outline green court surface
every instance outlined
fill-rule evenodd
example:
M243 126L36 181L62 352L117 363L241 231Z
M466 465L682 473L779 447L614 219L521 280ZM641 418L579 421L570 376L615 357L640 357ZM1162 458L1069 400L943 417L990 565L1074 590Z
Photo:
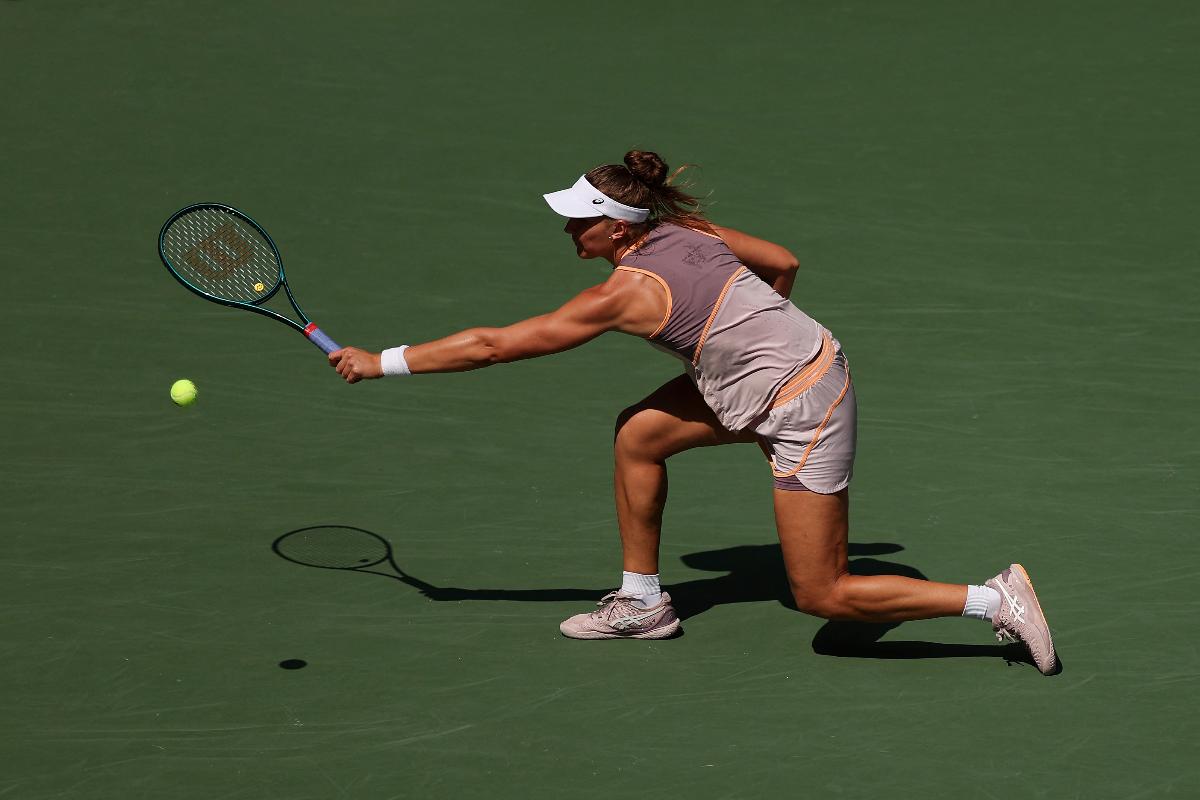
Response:
M8 0L0 4L0 141L3 416L0 798L616 798L912 797L1179 798L1198 796L1198 438L1200 13L1194 3L870 2L802 3L138 3ZM689 452L674 461L661 572L685 616L683 637L661 643L564 640L556 626L616 585L620 566L610 482L610 442L616 413L677 373L676 362L629 338L612 335L560 356L465 374L345 386L296 332L258 317L203 302L173 282L155 253L159 225L180 206L212 199L243 207L276 237L301 304L338 341L377 349L544 312L607 275L606 265L579 261L540 196L636 146L659 151L673 165L692 161L715 220L787 244L803 261L794 300L838 335L854 368L861 417L851 545L857 568L977 583L1017 560L1032 573L1065 666L1048 679L995 644L987 624L955 618L848 632L789 609L773 526L768 472L753 446ZM273 541L313 525L362 529L390 541L398 567L433 588L378 575L307 568L278 557ZM182 376L199 384L199 403L180 410L166 392Z

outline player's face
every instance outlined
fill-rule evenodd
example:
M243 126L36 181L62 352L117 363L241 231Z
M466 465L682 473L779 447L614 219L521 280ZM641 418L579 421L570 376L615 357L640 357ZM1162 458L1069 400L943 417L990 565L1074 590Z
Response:
M598 257L611 258L614 246L611 237L611 230L613 221L605 217L595 217L593 218L572 218L567 221L564 230L571 238L576 247L578 256L585 259Z

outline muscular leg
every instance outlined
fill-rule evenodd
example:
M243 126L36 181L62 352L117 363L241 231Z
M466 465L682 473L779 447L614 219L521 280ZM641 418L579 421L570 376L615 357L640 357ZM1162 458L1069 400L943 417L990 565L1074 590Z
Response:
M829 619L882 622L961 615L967 587L889 575L857 576L849 574L847 552L849 498L847 489L833 495L774 490L777 527L792 593L801 611ZM755 441L753 434L731 432L723 428L687 376L678 376L618 416L614 446L614 482L618 523L622 541L624 570L646 574L657 574L662 515L667 495L666 458L695 447Z
M798 608L804 612L828 619L870 622L887 622L961 615L966 597L966 586L923 581L896 575L858 576L849 574L847 551L849 495L847 489L831 495L775 489L774 493L777 527L790 586Z
M623 567L626 571L647 574L658 574L658 552L662 516L667 494L667 475L665 460L674 454L696 447L754 441L753 434L737 434L724 429L688 377L681 375L665 384L639 403L623 411L618 417L614 443L614 480L617 515L623 550Z

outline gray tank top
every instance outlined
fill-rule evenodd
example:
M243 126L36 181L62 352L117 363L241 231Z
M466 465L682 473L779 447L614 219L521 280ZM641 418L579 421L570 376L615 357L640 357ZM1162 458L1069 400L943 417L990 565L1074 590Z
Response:
M657 280L667 294L667 310L657 330L648 339L651 344L681 359L690 377L726 429L742 431L768 412L781 388L819 354L829 332L743 266L718 236L672 224L664 224L652 229L641 242L625 253L617 269L641 273Z

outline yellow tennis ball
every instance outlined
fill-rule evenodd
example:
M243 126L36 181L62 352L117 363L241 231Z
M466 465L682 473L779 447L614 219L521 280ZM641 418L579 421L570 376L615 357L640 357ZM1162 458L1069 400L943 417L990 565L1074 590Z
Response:
M195 402L198 393L195 384L190 380L184 378L173 383L170 390L170 396L173 402L177 405L183 407L189 406Z
M260 292L264 291L265 287L263 283L257 282L253 287L255 291Z

